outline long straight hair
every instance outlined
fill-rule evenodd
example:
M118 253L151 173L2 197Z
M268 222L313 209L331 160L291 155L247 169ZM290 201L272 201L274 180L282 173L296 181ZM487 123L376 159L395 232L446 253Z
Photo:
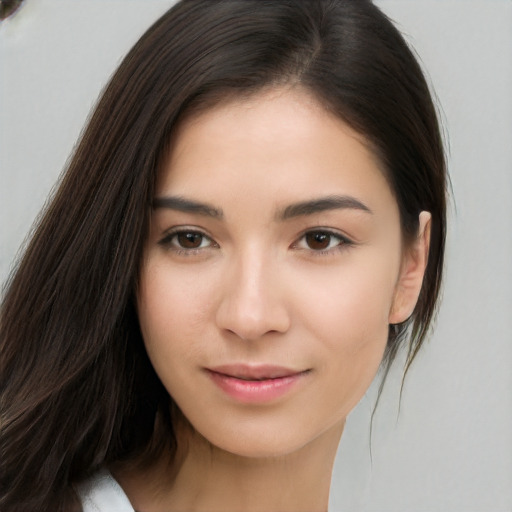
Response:
M171 414L172 400L156 376L145 352L134 304L143 245L147 236L157 169L178 121L195 109L207 108L229 96L244 96L278 84L290 84L304 89L363 136L378 158L396 198L405 241L416 236L419 212L426 209L433 215L429 258L421 295L412 317L402 325L391 326L384 364L388 369L399 346L407 342L410 362L422 344L434 314L441 281L445 233L445 159L436 113L424 76L410 49L392 23L368 0L184 0L173 7L147 31L123 61L101 97L59 187L8 284L2 307L0 352L1 428L0 441L1 511L66 511L81 508L71 486L104 465L141 458L151 461L158 451L176 449Z

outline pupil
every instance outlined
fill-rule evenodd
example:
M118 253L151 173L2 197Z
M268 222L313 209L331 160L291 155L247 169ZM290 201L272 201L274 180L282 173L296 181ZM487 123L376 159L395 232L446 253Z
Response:
M310 233L306 235L307 244L310 248L318 250L324 249L328 247L330 243L330 235L325 233Z
M202 235L195 233L179 233L178 236L178 241L180 246L186 248L196 248L200 247L202 240Z

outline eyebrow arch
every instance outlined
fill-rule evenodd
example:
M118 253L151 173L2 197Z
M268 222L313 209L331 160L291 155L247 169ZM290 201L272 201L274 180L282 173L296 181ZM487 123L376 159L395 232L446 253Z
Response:
M373 214L369 207L354 197L348 196L341 196L333 195L293 204L288 206L278 213L278 220L287 220L294 217L311 215L317 213L330 210L341 209L353 209L362 211L371 214Z
M175 210L187 213L191 213L214 218L219 219L223 218L223 211L209 204L199 202L179 196L165 196L155 198L152 205L153 209L161 209L163 208Z

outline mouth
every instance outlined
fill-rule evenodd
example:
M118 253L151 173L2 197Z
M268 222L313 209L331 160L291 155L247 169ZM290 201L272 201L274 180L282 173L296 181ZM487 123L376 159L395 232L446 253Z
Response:
M224 365L205 369L212 381L230 398L243 403L253 403L273 401L285 395L300 384L311 371L310 369L300 370L274 365L260 365L256 366L244 365Z
M291 376L311 370L298 370L276 365L256 365L234 364L232 365L225 365L208 368L208 371L235 378L242 380L253 381L259 381L277 379Z

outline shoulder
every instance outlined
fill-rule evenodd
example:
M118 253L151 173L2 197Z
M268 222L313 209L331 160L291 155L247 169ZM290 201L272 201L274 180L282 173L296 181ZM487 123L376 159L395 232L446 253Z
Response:
M135 512L126 495L119 484L108 471L104 469L96 473L92 477L76 486L76 489L81 501L84 512Z

